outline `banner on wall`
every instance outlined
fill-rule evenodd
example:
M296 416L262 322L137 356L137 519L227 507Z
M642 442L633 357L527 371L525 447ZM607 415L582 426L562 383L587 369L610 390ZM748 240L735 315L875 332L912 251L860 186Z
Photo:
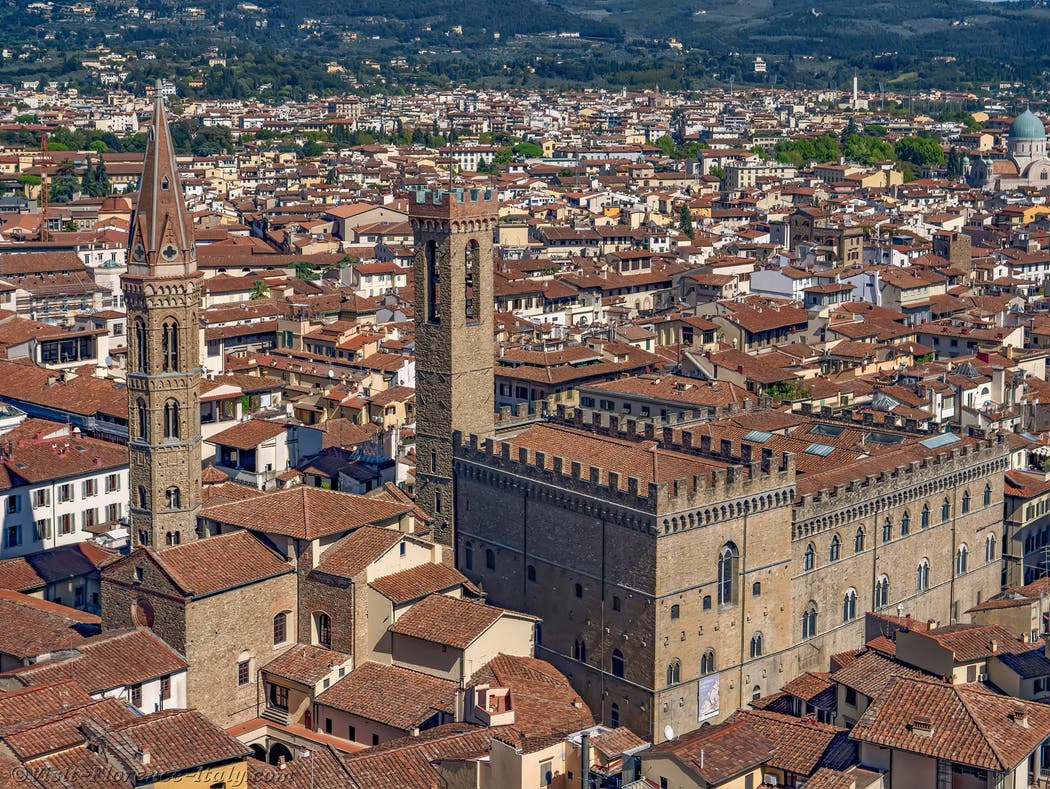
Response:
M702 722L719 714L719 674L715 673L704 676L700 679L698 687L698 721Z

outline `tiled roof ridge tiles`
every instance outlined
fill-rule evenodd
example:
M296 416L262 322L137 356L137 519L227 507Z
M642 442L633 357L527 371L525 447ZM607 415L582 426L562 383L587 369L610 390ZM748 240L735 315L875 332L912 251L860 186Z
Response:
M655 514L705 506L717 501L752 498L754 503L734 502L731 508L748 507L753 510L790 502L795 496L795 453L784 453L778 465L756 461L719 468L665 482L648 482L644 489L638 477L629 476L624 480L619 472L568 460L560 455L551 456L549 467L547 453L519 447L516 459L511 454L512 439L481 438L471 433L465 440L461 432L453 431L457 456L476 462L477 467L512 470L516 473L525 473L566 490L599 496L620 505ZM682 441L663 447L656 445L647 448L655 451L671 451L703 456L692 447L691 433L682 430Z

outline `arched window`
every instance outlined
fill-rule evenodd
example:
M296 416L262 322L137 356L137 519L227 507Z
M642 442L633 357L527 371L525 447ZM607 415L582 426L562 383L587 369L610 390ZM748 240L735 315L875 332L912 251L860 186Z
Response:
M919 593L927 591L929 587L929 571L930 567L928 559L925 556L918 564L916 572L916 592Z
M986 483L983 494L983 506L987 507L991 505L992 494L992 490L990 484Z
M966 544L962 544L957 550L956 561L956 574L961 575L967 573L968 557L968 549Z
M315 643L326 648L331 648L331 620L329 614L322 612L314 612Z
M140 398L136 401L137 439L145 442L149 442L148 417L148 410L144 399Z
M845 594L843 600L843 614L842 618L844 623L852 621L856 618L856 607L857 593L854 588L849 588Z
M181 498L180 489L176 486L171 486L165 492L165 501L167 509L177 509L181 508Z
M986 562L991 562L996 560L996 544L997 542L995 534L990 534L986 537L985 546L986 550L985 557Z
M610 707L610 716L609 718L610 728L618 728L620 725L620 712L618 704L614 702Z
M965 490L962 497L961 502L961 514L968 514L970 510L970 494L968 490Z
M804 571L809 571L813 570L815 562L815 552L813 544L808 544L805 550L803 558Z
M467 243L465 248L464 287L464 316L468 324L480 320L480 267L481 257L479 243L474 239L470 239Z
M467 570L473 570L473 548L472 543L468 542L465 544L464 557L464 565Z
M680 662L676 658L668 664L666 672L667 681L666 685L672 685L680 683Z
M906 509L902 514L901 518L900 533L902 537L908 535L910 530L910 514Z
M838 560L840 558L841 540L837 534L833 536L830 544L829 553L829 561L833 562Z
M624 658L622 652L618 649L614 649L611 658L611 672L614 677L623 678L625 669Z
M180 408L177 400L166 400L164 407L164 438L179 438L180 434Z
M174 540L173 532L169 531L165 533L165 542L168 547L175 545Z
M431 240L426 242L424 250L425 260L425 278L427 289L427 302L426 306L428 323L440 323L441 284L436 254L436 242Z
M161 345L163 369L164 372L173 372L179 370L179 348L178 323L173 319L164 322L162 326L162 340Z
M675 604L670 607L670 620L677 620L680 616L680 606L677 604Z
M759 597L761 594L761 582L755 581L752 585L752 593L753 597Z
M812 638L816 635L817 621L817 611L816 604L811 601L804 610L801 621L802 627L802 639L807 640Z
M143 486L138 486L138 504L140 509L148 509L148 498L146 488Z
M487 570L495 570L495 555L493 549L486 549L485 554L485 562Z
M700 671L700 675L706 675L715 672L715 653L713 649L709 649L701 656Z
M752 697L751 695L752 700L758 700L761 696L761 687L758 685L754 685L752 691Z
M136 365L133 372L148 372L147 365L147 344L145 322L140 318L136 318L134 322L133 334L134 340L134 349Z
M875 595L874 606L876 610L883 608L887 605L889 594L889 582L887 576L883 575L876 581L875 588Z
M950 503L947 497L945 497L942 503L941 510L941 521L945 522L949 519L950 515Z
M283 644L287 639L287 612L278 612L273 619L273 641L274 645Z
M892 534L893 528L891 519L887 517L885 518L882 530L882 542L887 543L892 540Z
M930 512L928 504L924 504L921 514L921 529L925 529L929 527L930 523Z
M527 580L531 582L536 582L536 568L531 564L527 566Z
M763 634L759 631L754 634L751 639L749 653L751 658L756 658L762 656L763 652Z
M865 546L865 535L863 527L858 527L855 534L854 543L854 552L859 553L863 551Z
M735 601L735 594L737 551L734 543L726 543L722 548L719 554L717 580L718 585L717 596L719 605L729 605Z
M574 659L582 662L586 662L586 645L582 638L580 638L575 640L573 644L572 655Z

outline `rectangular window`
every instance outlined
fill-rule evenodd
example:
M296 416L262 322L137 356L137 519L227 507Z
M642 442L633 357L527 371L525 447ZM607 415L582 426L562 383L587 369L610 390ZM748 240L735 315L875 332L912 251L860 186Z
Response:
M331 718L326 717L325 722L324 729L326 734L333 734L333 723Z
M5 532L5 542L8 547L15 547L21 545L21 530L19 524L11 524L6 527Z
M247 660L238 662L237 667L237 682L238 686L243 686L248 684L250 680L250 661Z
M59 535L68 535L73 533L74 529L74 515L67 513L59 516Z
M106 520L111 522L119 520L121 516L121 505L118 503L113 503L106 506Z
M372 745L375 746L379 744L379 735L374 733L372 735Z
M8 515L18 514L21 510L21 496L17 494L13 494L8 496L6 504L6 511Z
M41 488L33 491L33 508L39 508L49 506L50 502L50 488Z
M141 707L142 703L142 688L141 684L136 684L131 687L130 692L130 701L133 707Z
M288 699L289 693L288 688L274 684L270 684L270 706L273 708L286 711L288 710Z
M552 770L552 760L545 760L539 764L540 776L540 786L545 787L550 786L553 777Z
M98 491L97 479L93 478L90 478L83 481L83 497L90 497L96 495Z
M845 703L855 707L857 703L857 691L853 688L847 687L845 690Z
M352 725L348 725L348 739L352 741L356 740L356 727Z
M82 512L82 528L86 531L97 524L97 512L96 508L88 508Z
M170 700L171 696L171 677L162 677L160 681L160 692L162 700Z
M115 492L121 490L121 482L119 474L109 474L106 478L105 486L106 492Z
M36 541L41 541L51 538L51 520L47 518L35 520L35 531Z
M66 483L59 486L58 491L58 501L61 503L72 501L73 497L73 485L70 483Z

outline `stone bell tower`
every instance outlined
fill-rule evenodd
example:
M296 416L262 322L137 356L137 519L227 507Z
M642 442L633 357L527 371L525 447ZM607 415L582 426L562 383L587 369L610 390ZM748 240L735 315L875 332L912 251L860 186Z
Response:
M201 440L199 394L201 373L198 316L203 275L197 271L192 224L185 205L164 105L158 86L143 168L130 229L128 270L121 280L125 297L129 341L127 382L129 401L129 442L132 546L146 544L161 550L196 538L197 516L201 506Z
M435 521L434 540L453 546L455 521L452 431L490 437L494 428L493 328L493 239L498 220L498 204L491 190L458 189L416 193L409 210L414 237L415 335L417 418L416 449L417 502Z

